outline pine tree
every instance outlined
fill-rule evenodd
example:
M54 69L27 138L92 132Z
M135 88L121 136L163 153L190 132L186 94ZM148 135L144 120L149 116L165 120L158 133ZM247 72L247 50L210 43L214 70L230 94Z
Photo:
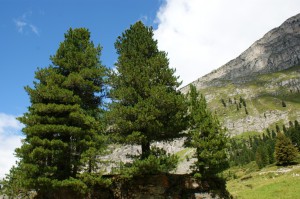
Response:
M300 151L300 126L297 120L295 120L295 137L294 135L295 139L295 144L299 151Z
M261 144L261 146L260 144L256 151L256 160L255 158L256 163L260 169L268 165L269 163L269 157L268 150L266 146Z
M249 114L247 108L245 106L245 114L248 115Z
M115 43L115 47L119 56L116 65L116 71L111 71L110 78L110 84L111 88L110 95L112 102L109 107L109 111L107 117L113 126L110 130L124 138L125 143L135 143L142 146L142 153L141 158L144 159L149 156L151 142L158 141L171 140L182 136L182 131L186 128L184 120L186 113L186 106L183 95L177 89L180 85L178 78L174 74L174 69L169 68L169 64L166 53L158 50L157 41L153 39L153 31L152 27L147 27L140 21L133 25L120 36Z
M18 161L18 165L11 168L9 172L4 179L0 181L1 185L0 192L1 195L5 195L9 197L7 198L28 198L28 188L26 188L26 177L25 179L26 173L19 168L21 168Z
M285 125L283 124L282 128L285 135L287 134L287 129Z
M275 157L277 164L282 165L291 164L295 159L297 155L297 151L296 147L294 147L290 139L280 132L277 133L275 148Z
M239 103L239 107L242 108L242 104L245 108L247 107L245 99L243 99L240 95Z
M275 131L273 130L271 131L272 139L275 139L277 135Z
M300 149L300 126L297 120L295 120L294 125L288 129L286 135L290 138L292 142L298 149L299 151Z
M273 138L271 137L270 136L266 143L267 151L268 149L269 164L271 164L275 162L274 151L275 153L275 139L271 139Z
M240 109L238 103L236 106L237 111L241 110Z
M289 128L294 127L294 125L292 121L289 121Z
M225 101L222 97L221 102L225 108L227 107L225 106L227 106Z
M188 136L186 142L186 146L192 147L196 149L195 156L197 159L193 167L195 173L203 178L209 178L214 176L228 167L227 150L227 145L228 139L218 120L214 114L213 116L209 110L208 110L206 101L203 95L198 92L195 87L191 85L190 88L187 99L189 106L189 129Z
M101 113L102 97L98 94L103 92L103 83L106 69L101 64L99 59L101 50L101 46L95 46L90 40L90 33L87 29L81 28L77 29L69 29L65 36L65 40L61 43L55 55L50 57L53 65L45 68L38 69L35 74L36 81L33 88L27 86L25 89L30 97L31 104L27 112L22 117L18 118L25 126L23 131L26 136L21 147L16 150L17 157L20 158L19 168L24 174L25 184L27 188L36 190L40 196L44 197L56 188L67 186L71 188L83 190L86 186L85 182L79 179L79 175L87 173L91 174L97 171L97 156L103 148L103 138L100 133L104 125L100 121Z
M277 134L279 132L281 132L280 128L278 124L275 125L276 130Z
M300 127L299 123L296 119L294 122L295 126L294 124L295 128L299 129Z
M247 102L243 99L242 103L245 108L247 107L246 103Z

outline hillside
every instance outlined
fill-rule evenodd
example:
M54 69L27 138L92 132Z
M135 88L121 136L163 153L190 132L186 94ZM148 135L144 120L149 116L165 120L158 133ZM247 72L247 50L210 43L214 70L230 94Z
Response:
M288 123L289 120L300 119L300 59L300 14L299 14L288 19L280 26L270 31L252 45L235 59L227 63L216 70L202 77L191 83L205 95L211 109L217 113L224 125L229 131L233 135L251 131L262 131L268 127L272 127L277 123ZM189 88L189 84L181 89L182 93L187 93ZM247 103L241 106L242 102L240 100L241 97Z
M258 170L254 161L243 167L234 167L227 170L224 174L227 178L227 188L231 195L235 198L253 199L260 198L268 199L269 198L274 198L275 195L277 199L278 198L299 198L300 196L299 177L300 179L300 166L296 165L285 167L279 167L272 165L262 169L263 170Z
M221 87L214 86L201 89L201 92L205 95L212 110L216 112L226 128L227 128L231 134L239 134L243 132L255 131L260 132L269 127L274 127L276 123L281 124L300 118L300 67L298 66L283 71L256 76L252 80L242 84L227 83L227 84ZM245 101L245 105L241 101L241 97Z

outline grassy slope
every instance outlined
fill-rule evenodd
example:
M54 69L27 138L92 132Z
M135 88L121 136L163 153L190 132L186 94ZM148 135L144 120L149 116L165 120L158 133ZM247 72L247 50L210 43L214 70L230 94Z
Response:
M225 86L221 87L211 87L200 91L206 96L210 109L216 112L221 121L228 119L235 120L247 117L243 107L238 111L234 103L230 104L228 99L239 101L240 96L246 99L247 109L251 116L263 115L263 114L274 110L288 113L288 120L295 120L297 117L295 110L300 111L300 92L290 92L290 87L286 86L279 86L283 82L292 79L300 79L300 65L287 70L265 75L258 76L252 81L244 84L236 85L229 83ZM258 170L255 161L243 167L238 167L227 169L225 176L229 176L227 183L227 187L230 193L236 198L254 199L261 198L300 198L300 158L298 161L299 165L292 167L291 171L285 173L276 171L282 168L273 165L262 170ZM191 149L184 149L176 154L181 157L182 162L186 155L190 155ZM245 132L237 137L248 137L249 135L258 134L258 132ZM284 121L277 121L269 127L275 130L275 123L282 124ZM219 101L223 98L226 102L226 107ZM282 107L283 99L286 103L287 107Z
M300 66L294 67L284 71L258 76L250 82L238 85L230 83L225 86L209 88L201 90L207 98L209 107L218 114L220 120L223 121L227 119L235 120L247 117L244 106L238 111L235 103L229 104L229 97L234 102L234 98L239 101L240 96L246 99L247 110L250 116L258 116L273 110L288 112L288 120L294 120L298 117L294 110L300 110L300 91L290 91L293 86L286 85L284 86L279 85L284 81L293 79L295 80L300 79ZM221 98L225 100L227 105L225 108L221 102ZM282 107L282 101L285 101L287 107ZM271 127L275 126L276 121ZM280 120L279 124L283 122Z
M300 111L300 92L290 91L291 86L280 86L283 81L294 79L300 79L300 66L286 70L266 75L262 75L250 82L238 85L228 84L223 87L217 87L201 90L208 98L208 103L211 109L217 113L221 121L228 119L235 120L246 117L244 107L238 111L235 104L230 104L228 99L239 101L240 95L246 100L247 108L249 115L253 116L262 115L274 110L288 113L288 120L295 120L297 117L296 110ZM254 161L246 166L230 168L225 172L229 179L227 182L227 187L230 193L236 198L252 199L262 198L266 199L271 198L300 198L300 164L284 168L272 165L259 171ZM274 129L276 123L280 124L284 121L277 121L269 127ZM249 132L238 135L241 136L251 134L255 134L258 132ZM221 97L225 100L227 105L225 108L221 102ZM282 107L282 101L286 102L287 107ZM279 172L285 170L288 172ZM210 94L213 90L213 95Z
M223 175L227 180L227 189L234 198L241 199L271 199L276 198L281 199L293 199L300 198L300 152L297 160L298 164L286 167L271 165L263 169L259 170L255 162L252 162L242 167L232 167L225 171L224 171ZM186 155L190 153L193 149L187 148L177 153L181 158L182 162Z
M242 168L235 167L230 169L226 171L227 175L232 178L227 181L227 188L234 198L245 199L252 199L265 198L263 199L280 198L285 199L292 198L290 199L300 198L300 164L297 165L285 167L270 166L261 170L257 170L254 161L248 165Z

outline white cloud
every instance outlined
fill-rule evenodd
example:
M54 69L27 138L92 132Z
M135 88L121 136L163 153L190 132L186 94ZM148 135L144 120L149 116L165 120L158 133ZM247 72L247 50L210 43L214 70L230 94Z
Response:
M183 86L208 73L233 59L245 50L254 42L260 38L268 31L278 26L288 18L296 14L300 11L300 0L247 0L243 1L237 0L173 0L166 0L160 8L157 14L156 22L158 26L154 33L160 49L168 52L171 67L176 68L177 74L183 82Z
M27 12L22 15L22 16L17 19L15 19L13 20L19 33L24 33L26 31L28 33L30 31L38 36L39 36L39 30L36 25L32 24L29 20L28 18L32 15L32 11L28 12Z
M148 19L148 16L144 15L140 17L140 20L144 22L142 23L147 23Z
M39 32L37 27L31 24L29 25L33 33L36 33L34 34L39 35Z
M0 166L0 179L1 179L8 173L10 169L15 163L17 159L14 155L14 149L21 146L21 138L22 140L23 136L21 136L20 131L23 126L19 121L17 121L15 116L9 115L4 113L0 113Z
M15 24L17 28L18 32L22 33L23 31L24 26L28 25L27 24L26 22L19 20L14 20Z

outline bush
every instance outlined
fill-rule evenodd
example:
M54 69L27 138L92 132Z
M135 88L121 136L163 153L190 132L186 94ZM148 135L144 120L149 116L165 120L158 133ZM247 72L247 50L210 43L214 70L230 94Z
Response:
M261 145L257 148L256 153L256 158L255 160L257 165L260 169L268 165L269 163L269 156L268 151L265 145Z
M221 99L221 103L222 103L225 108L226 106L226 104L223 98Z
M286 107L286 104L283 100L282 103L282 107Z
M121 177L129 179L136 176L149 175L153 175L163 173L167 173L176 169L177 166L179 161L179 157L173 154L167 154L165 150L156 147L152 147L149 156L143 159L137 159L132 162L134 163L124 165L124 167L121 171Z

